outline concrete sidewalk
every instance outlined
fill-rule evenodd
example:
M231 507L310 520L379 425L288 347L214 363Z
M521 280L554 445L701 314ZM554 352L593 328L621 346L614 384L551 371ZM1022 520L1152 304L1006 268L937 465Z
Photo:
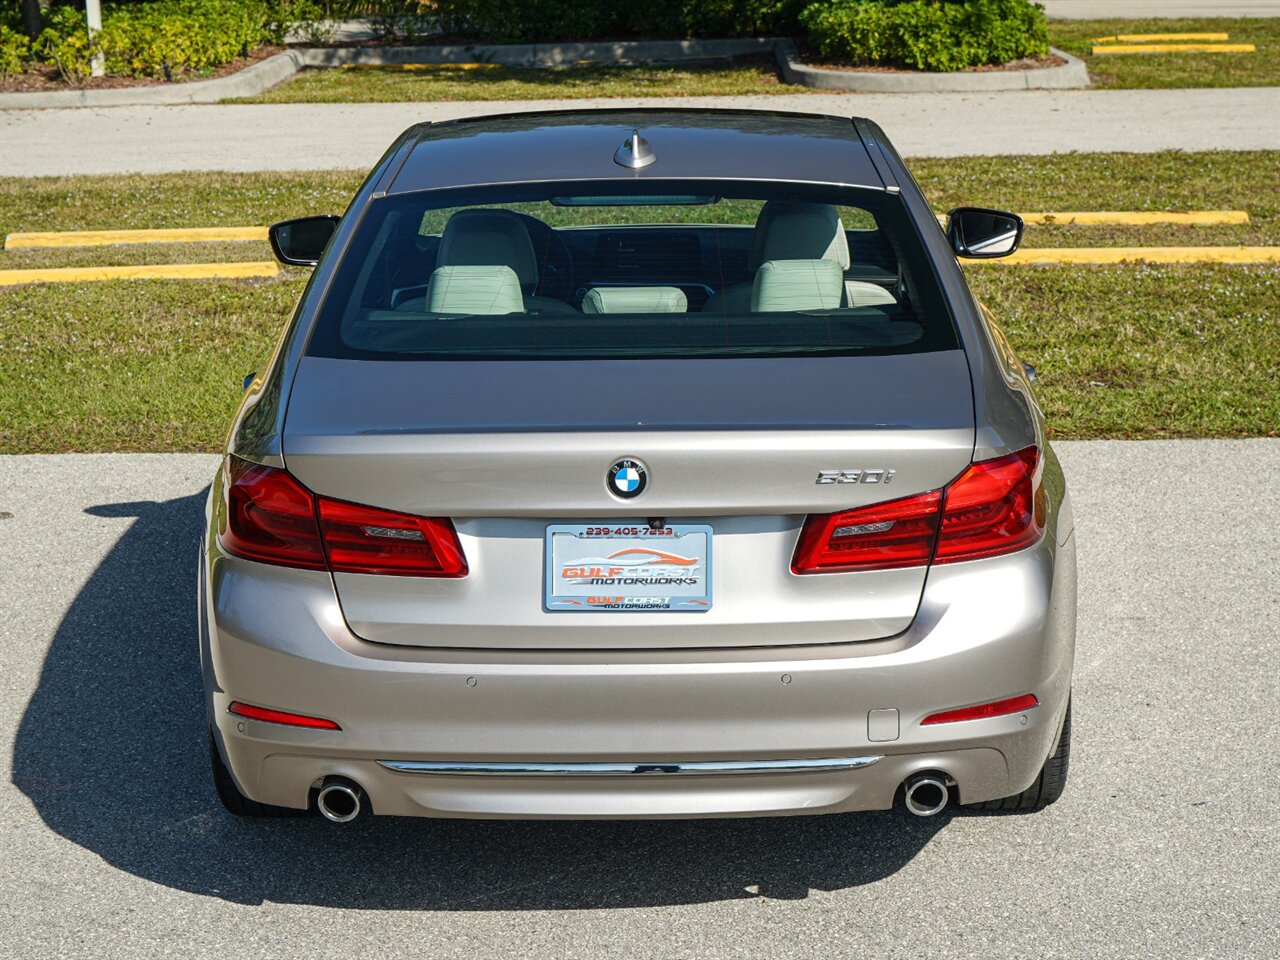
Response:
M1227 149L1232 150L1280 149L1280 87L1232 89L1087 91L1026 91L992 94L842 94L508 102L182 106L4 112L0 117L0 176L24 176L208 170L239 171L370 167L398 133L414 122L514 111L612 107L698 107L796 111L867 116L880 122L905 156L944 156Z

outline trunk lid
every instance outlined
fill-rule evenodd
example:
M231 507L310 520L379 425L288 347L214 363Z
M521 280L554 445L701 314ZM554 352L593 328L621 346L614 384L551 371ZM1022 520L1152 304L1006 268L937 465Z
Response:
M800 576L790 572L791 555L805 515L848 509L942 487L971 461L974 439L971 386L962 350L910 355L842 358L579 361L370 361L303 358L290 398L282 447L290 472L318 495L411 513L453 518L471 569L462 581L340 573L334 577L344 614L356 634L372 641L420 646L508 648L599 648L748 646L864 640L892 635L910 625L923 588L925 568ZM712 527L714 603L703 613L548 612L543 609L544 535L551 524L645 521L651 518ZM605 486L610 466L623 458L639 460L648 470L648 487L633 502L617 498ZM862 482L817 483L823 471Z

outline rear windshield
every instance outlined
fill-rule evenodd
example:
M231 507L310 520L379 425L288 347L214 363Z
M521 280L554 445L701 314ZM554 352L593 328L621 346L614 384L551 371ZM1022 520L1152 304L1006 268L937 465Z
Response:
M901 198L878 191L763 184L614 182L418 192L379 199L370 205L336 272L308 347L310 356L364 359L606 359L827 356L915 353L956 348L954 328L934 272Z

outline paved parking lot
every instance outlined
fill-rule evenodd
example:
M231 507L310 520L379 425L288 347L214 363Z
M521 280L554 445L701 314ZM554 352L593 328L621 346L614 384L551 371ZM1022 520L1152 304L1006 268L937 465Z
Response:
M925 822L888 814L780 820L592 824L441 822L381 819L342 829L318 820L242 822L222 814L207 782L192 605L196 539L211 456L87 455L0 458L0 547L0 764L11 773L0 791L0 957L427 957L1258 957L1280 956L1280 741L1274 717L1280 689L1275 666L1280 605L1280 440L1060 444L1075 498L1082 574L1073 772L1064 800L1036 815L960 815Z

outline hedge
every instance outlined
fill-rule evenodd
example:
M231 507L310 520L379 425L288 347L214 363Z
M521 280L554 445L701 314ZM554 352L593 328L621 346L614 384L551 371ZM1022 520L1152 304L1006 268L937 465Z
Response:
M955 71L982 65L1000 64L1027 57L1044 56L1048 51L1047 21L1042 9L1028 0L826 0L806 6L799 19L809 31L811 41L822 55L844 63L894 66L929 71Z
M47 63L53 64L64 79L75 84L89 77L92 58L99 53L103 54L108 75L176 79L189 72L200 72L226 64L267 43L280 43L289 24L288 7L262 0L157 0L151 3L131 5L103 5L103 28L90 42L84 10L75 6L56 6L46 15L44 31L31 46L31 52Z
M806 0L649 0L643 3L626 3L613 0L433 0L431 12L446 33L497 42L581 41L627 38L743 37L793 33L800 10Z
M144 3L103 5L103 29L89 41L82 3L60 3L45 15L45 31L31 44L21 31L12 7L0 9L0 79L26 70L34 58L54 65L65 80L76 84L88 78L93 57L102 53L108 75L175 79L224 65L267 43L281 43L290 26L300 25L304 40L322 43L332 32L327 20L367 16L385 41L414 40L439 31L488 42L539 42L642 38L734 37L795 35L803 24L821 55L850 64L883 64L924 70L949 71L1046 54L1049 45L1044 12L1028 0L654 0L639 5L610 0L154 0Z

